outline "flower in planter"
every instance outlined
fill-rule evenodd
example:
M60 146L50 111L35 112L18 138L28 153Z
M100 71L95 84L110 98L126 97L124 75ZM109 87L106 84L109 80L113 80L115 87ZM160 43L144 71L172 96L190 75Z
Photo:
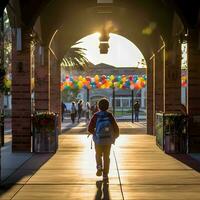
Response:
M50 131L50 132L54 130L55 126L55 120L56 114L52 112L39 112L33 115L33 121L34 125L36 128L36 129L44 131Z

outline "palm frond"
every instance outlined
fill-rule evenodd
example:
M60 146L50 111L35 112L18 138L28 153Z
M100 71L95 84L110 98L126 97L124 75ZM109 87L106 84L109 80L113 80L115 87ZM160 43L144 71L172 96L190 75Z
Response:
M62 61L61 66L65 68L73 68L79 70L86 70L88 66L89 61L86 57L85 51L87 50L84 48L74 46L82 42L78 42L73 46L71 47L65 55Z

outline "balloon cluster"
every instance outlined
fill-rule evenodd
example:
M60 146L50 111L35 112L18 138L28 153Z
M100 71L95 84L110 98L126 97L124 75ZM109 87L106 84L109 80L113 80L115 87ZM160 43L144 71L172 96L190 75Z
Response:
M181 86L183 87L187 87L187 76L184 74L182 74L181 79Z
M96 75L94 77L86 76L87 77L79 76L71 76L67 75L65 81L61 82L61 91L65 90L76 89L83 89L81 88L88 89L96 88L99 89L107 89L111 88L128 89L132 89L139 90L145 87L147 78L146 75L140 75L142 76L136 75L130 75L128 76L124 75L120 75L116 76L112 75L109 76L103 75L102 76Z

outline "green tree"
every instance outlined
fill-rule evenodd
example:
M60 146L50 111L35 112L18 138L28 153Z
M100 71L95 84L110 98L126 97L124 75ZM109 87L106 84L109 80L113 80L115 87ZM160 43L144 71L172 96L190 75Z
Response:
M78 47L75 46L80 43L77 43L69 49L63 58L61 65L61 67L62 67L67 70L70 69L83 70L83 71L87 69L89 61L88 60L85 55L85 53L86 49Z
M78 42L69 49L65 55L62 61L61 66L64 70L63 73L67 73L67 72L72 70L86 71L89 67L89 60L86 58L85 53L86 49L78 47L75 46L80 43ZM69 90L66 90L62 91L62 100L65 102L69 102L76 101L76 98L80 90L78 89L73 89Z
M0 19L0 47L1 51L0 68L0 92L5 93L9 92L10 90L11 84L11 80L9 74L11 72L9 72L11 64L11 58L12 44L11 29L10 25L9 20L6 9L5 9L3 14Z

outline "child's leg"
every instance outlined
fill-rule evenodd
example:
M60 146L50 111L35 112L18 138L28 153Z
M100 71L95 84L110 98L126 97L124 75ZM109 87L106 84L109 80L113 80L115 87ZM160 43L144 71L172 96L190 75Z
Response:
M104 175L108 175L109 171L110 161L110 153L111 145L104 145L103 148L103 152L104 166L104 170L103 171Z
M97 169L101 169L100 168L102 169L102 145L95 144L96 158L96 163Z

